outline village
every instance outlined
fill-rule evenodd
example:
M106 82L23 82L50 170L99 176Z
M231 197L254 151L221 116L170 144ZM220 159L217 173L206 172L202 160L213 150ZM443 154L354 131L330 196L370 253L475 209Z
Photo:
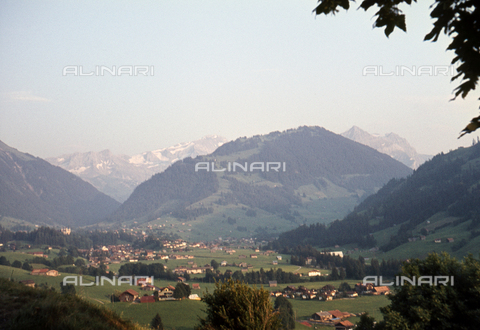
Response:
M161 285L156 284L151 276L138 276L133 286L124 287L116 286L110 291L110 302L140 305L168 301L176 301L185 299L193 301L200 300L207 285L204 281L205 273L231 275L235 272L246 274L267 267L287 269L305 280L302 284L284 284L274 280L270 280L262 284L270 293L273 300L280 296L293 301L322 301L326 303L345 300L354 300L361 296L373 296L386 295L390 293L389 287L358 283L350 286L345 282L337 285L321 283L330 275L328 270L314 268L314 258L306 258L304 266L289 265L288 255L283 255L271 250L263 250L259 247L249 243L233 246L224 242L204 243L189 243L180 239L162 242L162 249L158 250L135 248L129 244L99 246L89 249L77 249L78 257L84 259L86 268L100 268L111 270L115 278L119 277L118 270L122 265L149 264L161 263L165 269L176 276L169 281L159 280ZM327 305L300 320L306 326L310 325L328 326L337 329L353 329L353 324L348 318L357 318L364 312L358 312L358 308L353 312L337 309L329 309ZM44 281L39 277L60 277L71 274L62 272L61 267L57 269L35 267L29 272L30 278L19 281L27 286L35 287ZM41 251L30 250L28 245L16 251L14 255L23 254L48 259L61 251L55 246L47 246ZM180 283L188 287L187 294L174 293ZM343 258L342 251L333 251L332 254Z

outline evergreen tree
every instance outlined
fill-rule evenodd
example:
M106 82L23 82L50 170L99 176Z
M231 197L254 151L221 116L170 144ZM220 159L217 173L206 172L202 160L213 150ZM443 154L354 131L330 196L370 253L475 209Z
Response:
M164 329L163 325L162 320L158 312L152 320L150 326L153 329L159 330L163 330Z

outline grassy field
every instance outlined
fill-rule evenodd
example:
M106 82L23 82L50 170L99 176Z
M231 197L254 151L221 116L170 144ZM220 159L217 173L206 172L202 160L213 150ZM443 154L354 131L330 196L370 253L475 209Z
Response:
M184 330L191 329L198 323L198 318L204 315L205 306L203 302L186 300L178 301L165 301L152 304L110 303L110 294L117 292L122 292L131 288L137 291L141 295L152 293L144 291L135 286L124 285L112 287L108 282L104 286L76 287L77 294L88 301L101 305L118 313L121 317L142 325L148 325L157 312L162 318L164 326L168 329ZM306 300L294 299L290 300L293 306L298 320L308 320L313 313L321 311L337 309L355 313L366 311L380 320L379 307L389 304L387 298L382 296L376 297L361 297L354 299L344 299L325 302L314 300ZM0 277L12 278L16 281L27 279L32 279L37 283L44 283L55 288L56 292L60 292L60 284L64 276L73 275L65 273L58 277L40 276L31 276L28 271L5 266L0 266ZM342 281L332 282L312 282L288 284L298 286L303 285L309 288L320 288L327 284L331 284L338 287ZM202 297L206 291L213 292L214 284L210 283L200 283L201 289L192 291ZM158 286L175 285L174 281L156 280L154 284ZM265 287L269 291L284 289L286 283L273 288ZM84 276L84 282L95 281L92 276ZM306 329L308 328L298 323L296 329ZM350 321L356 322L359 318L351 318ZM347 281L351 286L357 281ZM17 251L10 256L17 257ZM189 282L194 283L195 279Z

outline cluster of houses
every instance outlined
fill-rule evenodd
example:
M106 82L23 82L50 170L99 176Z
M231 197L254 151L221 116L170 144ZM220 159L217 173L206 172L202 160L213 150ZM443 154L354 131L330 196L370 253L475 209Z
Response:
M160 301L177 300L174 297L175 287L171 285L164 287L158 287L151 284L151 278L137 278L137 284L142 290L147 291L153 291L152 295L145 294L142 296L136 291L132 289L129 289L121 293L118 298L122 302L151 303L156 301ZM200 300L197 294L193 294L189 296L189 299L194 300ZM197 282L191 285L193 290L199 290L200 286Z
M309 300L316 299L324 301L330 301L336 298L353 298L358 297L359 294L366 295L386 295L390 293L390 290L388 286L374 286L371 282L364 285L361 283L357 283L352 291L347 291L341 292L337 291L333 285L326 285L319 290L313 289L309 289L303 286L298 287L292 286L288 286L284 289L280 291L273 291L269 294L276 297L281 296L291 299L300 299ZM274 283L270 283L270 286L276 286L276 282Z

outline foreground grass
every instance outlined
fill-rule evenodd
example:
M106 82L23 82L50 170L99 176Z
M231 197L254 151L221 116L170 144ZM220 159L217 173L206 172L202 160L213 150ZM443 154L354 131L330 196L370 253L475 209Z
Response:
M74 295L64 295L48 290L30 288L18 283L12 282L5 278L0 278L0 328L11 330L19 329L23 330L34 329L64 330L62 329L103 330L117 329L126 330L137 330L146 329L137 325L130 321L120 318L117 314L110 310L96 306Z

